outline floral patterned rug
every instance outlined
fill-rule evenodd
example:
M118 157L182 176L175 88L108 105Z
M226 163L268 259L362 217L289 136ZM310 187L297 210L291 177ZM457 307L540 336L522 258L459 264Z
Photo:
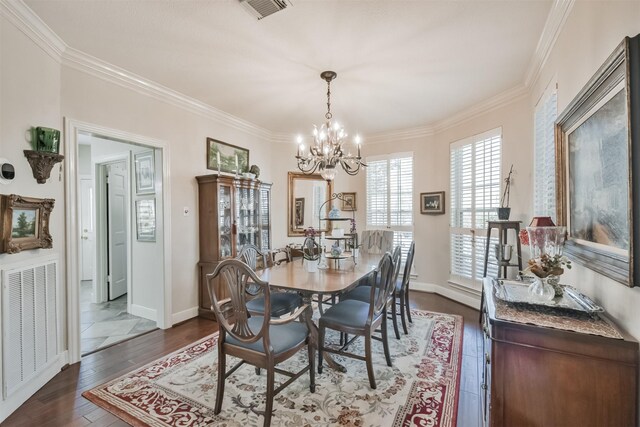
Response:
M322 375L316 375L316 393L309 393L309 374L304 374L275 397L272 426L456 426L462 351L463 322L460 316L414 310L408 336L403 334L400 341L396 339L390 326L389 337L393 368L386 365L381 341L373 341L373 356L377 390L370 389L364 361L336 356L336 360L346 366L347 372L341 373L327 367L325 362ZM84 397L134 426L262 426L266 383L265 370L258 376L252 366L244 365L227 379L222 411L218 416L213 413L215 398L217 364L216 333L126 375L83 393ZM279 367L295 372L307 363L306 351L301 351ZM353 352L364 355L363 340L359 338L348 348ZM327 333L327 342L335 342L338 338ZM235 360L228 358L227 369L234 365ZM276 374L276 384L286 378Z

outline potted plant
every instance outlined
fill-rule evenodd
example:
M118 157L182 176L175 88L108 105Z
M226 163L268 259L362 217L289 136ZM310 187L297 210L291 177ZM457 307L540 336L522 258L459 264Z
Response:
M505 180L505 185L503 193L501 199L500 203L500 207L497 209L498 213L498 220L508 220L510 215L509 198L510 194L510 190L511 180L513 169L513 164L511 167L508 176Z

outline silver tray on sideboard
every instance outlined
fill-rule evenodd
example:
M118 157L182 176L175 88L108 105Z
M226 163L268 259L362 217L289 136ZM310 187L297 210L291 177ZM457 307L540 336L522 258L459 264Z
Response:
M556 297L551 300L544 300L531 296L528 291L529 283L507 280L493 280L494 294L497 298L508 303L521 304L567 310L592 314L605 311L588 297L569 285L563 285L564 292L562 297Z

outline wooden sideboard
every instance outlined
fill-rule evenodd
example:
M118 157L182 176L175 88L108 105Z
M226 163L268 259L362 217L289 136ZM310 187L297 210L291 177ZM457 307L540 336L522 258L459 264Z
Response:
M554 426L602 427L607 426L636 426L638 419L638 342L628 335L621 332L622 338L617 339L536 325L503 320L496 316L496 306L503 303L493 297L491 281L485 278L482 313L484 362L482 388L484 425L497 427Z

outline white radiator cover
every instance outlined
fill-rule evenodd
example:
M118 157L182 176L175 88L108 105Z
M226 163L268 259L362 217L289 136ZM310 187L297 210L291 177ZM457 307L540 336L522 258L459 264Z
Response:
M60 351L59 344L60 332L58 259L48 259L41 262L4 270L2 272L2 360L3 398L6 399L45 371L58 361Z

